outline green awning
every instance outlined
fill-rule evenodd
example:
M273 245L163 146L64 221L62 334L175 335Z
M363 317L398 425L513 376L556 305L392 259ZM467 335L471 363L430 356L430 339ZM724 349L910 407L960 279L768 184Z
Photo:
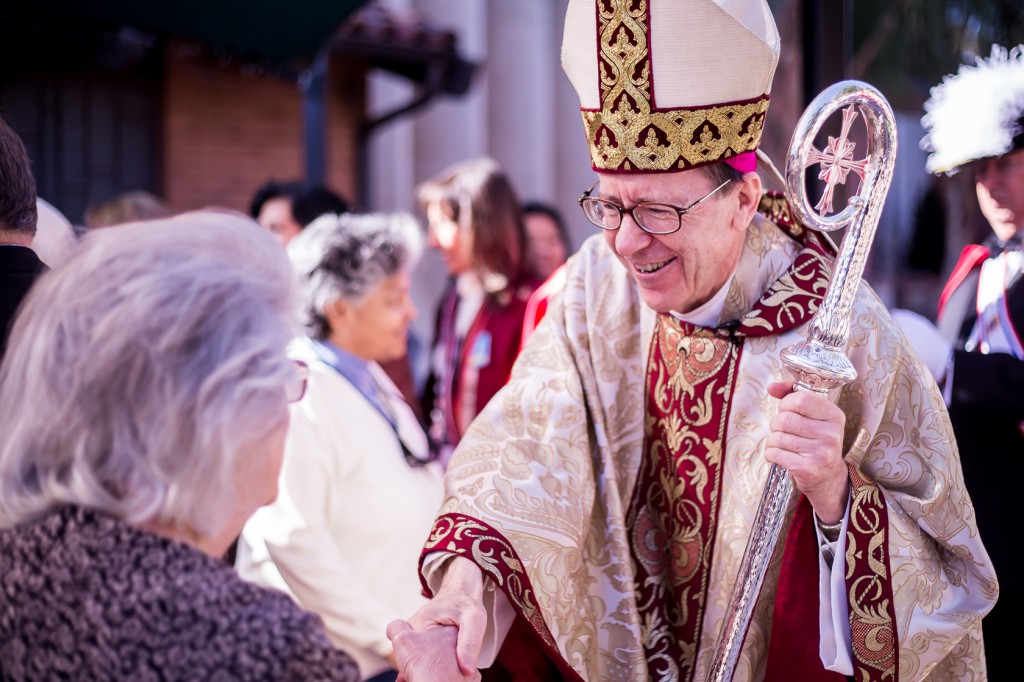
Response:
M222 46L230 50L276 60L309 59L326 43L340 24L367 0L36 0L30 4L33 12L66 18L75 18L110 24L124 25L161 35L184 38Z

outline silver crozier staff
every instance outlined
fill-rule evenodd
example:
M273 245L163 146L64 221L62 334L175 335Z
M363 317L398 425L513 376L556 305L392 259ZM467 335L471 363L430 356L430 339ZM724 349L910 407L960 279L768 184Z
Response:
M796 390L813 391L823 394L856 379L856 371L844 352L849 341L851 309L894 170L897 136L892 108L882 94L870 85L856 81L842 81L823 91L809 106L798 123L789 150L786 167L787 194L795 218L808 228L829 232L848 226L824 299L810 326L808 340L784 350L781 358L796 380ZM774 551L794 485L787 471L773 463L732 594L708 679L714 682L731 681L766 569ZM844 183L849 171L862 177L860 192L839 212L831 216L834 186ZM853 145L847 137L858 111L864 116L868 132L868 156L861 160L853 160ZM840 138L830 137L825 151L814 149L812 143L823 123L842 108L844 116ZM825 187L822 199L812 209L806 195L806 168L820 163Z

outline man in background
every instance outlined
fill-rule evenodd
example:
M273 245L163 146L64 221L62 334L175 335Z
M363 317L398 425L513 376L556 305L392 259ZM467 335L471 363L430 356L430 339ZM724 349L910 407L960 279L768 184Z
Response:
M299 182L280 182L271 179L257 190L250 205L250 215L262 226L269 231L285 246L307 226L320 216L326 214L343 214L349 212L350 208L347 202L341 197L322 185L306 186Z
M2 358L13 318L22 300L39 274L45 270L45 266L30 247L36 231L37 216L35 183L26 149L18 135L0 118L0 358Z
M1008 51L995 45L989 58L964 66L932 90L923 121L927 134L923 146L931 152L926 165L931 173L953 173L963 169L973 174L979 206L993 232L981 243L966 246L941 295L938 328L945 340L946 358L944 393L958 444L967 488L975 505L978 527L988 548L1001 586L999 601L982 623L990 676L1000 680L1014 669L1017 643L1024 631L1018 616L1024 605L1024 579L1020 570L1024 552L1015 540L1018 513L1016 483L1024 474L1024 317L1024 128L1024 45Z

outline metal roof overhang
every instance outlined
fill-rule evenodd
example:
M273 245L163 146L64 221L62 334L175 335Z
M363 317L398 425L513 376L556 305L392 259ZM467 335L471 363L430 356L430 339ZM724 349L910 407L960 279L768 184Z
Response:
M326 44L337 29L365 0L151 0L36 0L30 4L32 11L37 14L131 26L144 31L190 39L220 46L233 51L278 61L309 60Z

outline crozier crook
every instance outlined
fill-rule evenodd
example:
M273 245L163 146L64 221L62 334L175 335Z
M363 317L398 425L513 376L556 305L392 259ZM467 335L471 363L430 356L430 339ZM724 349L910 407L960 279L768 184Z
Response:
M824 393L853 381L858 375L844 351L849 342L852 307L893 173L897 146L896 122L889 103L877 89L859 81L843 81L824 90L809 106L797 124L788 153L786 167L787 194L795 219L806 227L827 232L847 228L827 291L809 327L808 339L782 351L782 360L796 382L796 389ZM786 469L772 465L726 613L708 680L719 682L731 681L771 556L778 539L794 485ZM861 177L861 189L841 211L830 216L835 185L844 183L850 171ZM865 159L853 160L854 146L847 137L858 112L863 114L868 133L868 151ZM842 108L844 117L840 137L831 137L823 152L813 148L813 141L825 121ZM825 190L819 202L812 208L806 193L806 168L820 163L819 178L825 181Z

